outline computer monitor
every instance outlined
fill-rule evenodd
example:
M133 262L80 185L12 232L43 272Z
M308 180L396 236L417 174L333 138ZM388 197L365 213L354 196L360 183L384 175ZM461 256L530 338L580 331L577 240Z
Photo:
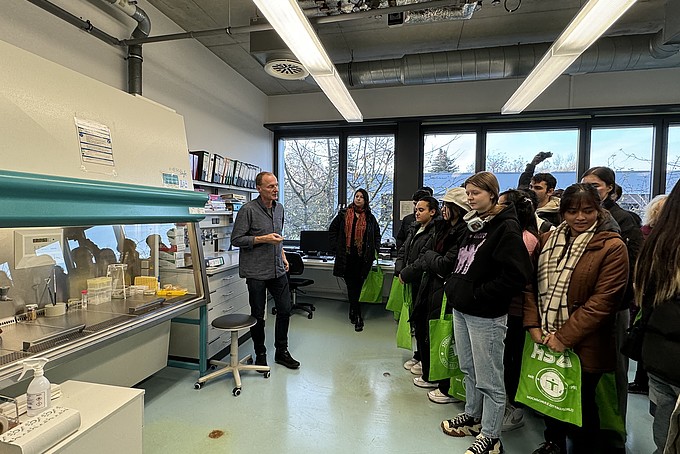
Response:
M314 256L331 255L332 248L331 248L329 232L326 229L321 231L300 231L300 249L305 255Z

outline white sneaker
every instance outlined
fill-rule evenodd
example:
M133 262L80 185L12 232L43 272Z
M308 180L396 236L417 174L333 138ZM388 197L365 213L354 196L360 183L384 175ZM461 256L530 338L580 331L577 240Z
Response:
M415 375L422 375L422 364L419 360L417 363L410 368L410 372Z
M433 402L440 404L455 403L459 403L462 401L454 397L449 396L443 393L439 389L435 389L428 392L428 399Z
M416 358L411 358L403 364L404 369L409 370L415 365L418 363L418 360L414 359Z
M523 415L524 417L524 412L522 408L517 408L507 402L505 409L502 425L502 431L504 432L513 430L522 427L524 424Z
M438 384L436 383L428 382L423 379L422 380L422 376L418 376L413 379L413 382L415 386L422 388L437 388Z

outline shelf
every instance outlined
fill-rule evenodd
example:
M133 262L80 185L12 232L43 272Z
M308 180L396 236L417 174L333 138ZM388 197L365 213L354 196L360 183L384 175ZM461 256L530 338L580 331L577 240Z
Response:
M224 216L229 215L233 215L233 211L232 210L224 211L213 211L205 210L205 214L206 216L215 215L222 215Z
M206 182L205 181L193 180L194 186L201 186L208 187L234 190L252 193L256 193L259 192L255 189L237 186Z

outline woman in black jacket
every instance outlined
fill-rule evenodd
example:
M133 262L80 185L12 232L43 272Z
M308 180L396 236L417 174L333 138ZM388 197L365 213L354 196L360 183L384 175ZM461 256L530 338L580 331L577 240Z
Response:
M620 207L617 203L615 173L611 168L599 166L590 168L582 175L581 182L593 185L597 190L604 208L608 210L620 228L620 235L626 245L630 264L627 288L616 315L616 334L617 352L619 351L627 329L630 323L630 309L634 308L633 295L633 266L643 245L643 237L640 222L629 212ZM615 374L619 411L625 422L627 410L628 374L629 362L627 357L618 353ZM625 447L625 437L614 431L606 431L606 443L621 453Z
M370 210L368 192L360 187L354 194L353 202L345 209L340 210L329 227L331 247L334 247L335 259L333 271L334 276L344 278L347 288L349 304L349 319L355 327L355 331L359 332L363 330L364 325L359 298L362 286L370 270L380 244L380 228L376 219Z
M429 320L438 319L440 316L445 280L451 273L455 264L459 245L467 228L462 218L470 209L467 200L467 196L463 188L458 187L449 190L442 199L442 219L435 220L433 234L421 255L417 260L424 271L414 310L425 312L425 327L429 330ZM428 399L433 402L442 404L459 402L459 400L449 395L450 379L437 381L438 387L428 392ZM429 356L430 346L428 333L422 345L418 345L418 350L425 353L423 363L423 378L429 381L429 375L425 371L429 371ZM450 314L452 310L452 304L447 300L446 312Z
M428 334L427 312L419 308L417 299L424 270L424 264L419 259L433 232L434 220L440 218L439 204L437 200L430 196L425 196L418 201L415 208L415 217L416 221L409 230L405 241L399 250L394 273L402 283L411 284L414 306L409 320L414 330L416 341L416 349L412 360L406 362L419 361L411 367L411 372L417 375L414 379L414 385L426 388L436 387L436 383L428 383L427 378L429 364L428 359L429 350L420 350L425 344Z
M680 392L680 302L680 238L677 229L680 224L680 185L676 184L668 197L653 229L642 248L635 270L634 285L636 303L641 306L644 335L642 358L649 376L649 400L656 404L653 425L653 436L657 449L655 453L661 454L664 450L669 429L670 419Z
M446 435L458 437L475 435L476 439L468 451L473 452L503 452L500 436L505 406L505 392L503 359L508 309L512 298L522 292L531 275L532 269L531 262L522 238L522 234L513 205L503 206L498 204L499 182L491 172L479 172L466 180L465 187L472 210L464 218L468 228L460 246L453 274L446 282L445 291L453 306L454 332L460 368L463 373L466 393L465 411L454 418L442 421L441 426Z

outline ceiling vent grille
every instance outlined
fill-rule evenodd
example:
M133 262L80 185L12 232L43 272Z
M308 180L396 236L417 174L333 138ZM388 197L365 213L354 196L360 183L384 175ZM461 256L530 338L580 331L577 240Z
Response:
M280 79L287 80L301 80L306 78L309 74L309 73L299 61L286 58L275 58L266 62L264 68L267 74Z

